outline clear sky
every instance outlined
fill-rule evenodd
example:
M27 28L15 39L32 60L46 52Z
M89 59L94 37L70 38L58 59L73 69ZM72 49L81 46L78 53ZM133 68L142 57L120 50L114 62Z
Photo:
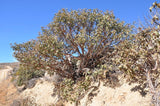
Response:
M112 10L117 18L119 18L127 23L132 23L133 21L137 21L142 20L143 22L143 17L147 15L149 11L149 8L155 0L0 0L0 63L5 62L12 62L16 61L12 55L13 51L10 47L10 43L14 43L15 42L20 43L25 42L31 39L35 39L38 35L38 32L40 32L43 25L44 27L53 20L54 14L58 12L58 10L63 9L61 8L76 9L74 10L79 9L85 8L90 9L94 9L96 8L104 11L107 10Z

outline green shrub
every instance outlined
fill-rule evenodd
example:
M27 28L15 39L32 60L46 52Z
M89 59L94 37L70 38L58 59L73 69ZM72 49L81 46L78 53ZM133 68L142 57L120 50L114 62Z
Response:
M139 28L139 32L133 35L132 35L127 39L122 42L117 46L116 47L116 54L117 52L116 58L113 58L113 59L117 66L119 66L119 70L120 70L126 73L126 75L130 77L130 81L138 82L140 84L148 84L148 86L152 96L152 102L157 106L159 106L160 104L160 95L159 86L158 88L160 81L160 66L159 68L160 62L160 38L159 19L160 19L158 11L160 8L160 4L159 4L155 2L151 8L150 7L151 14L154 14L153 18L152 16L152 21L153 27L149 27L144 29L143 28ZM155 9L155 11L152 10Z
M44 76L44 71L42 71L30 69L25 68L21 66L14 74L14 80L16 80L16 84L19 86L24 85L22 84L27 84L28 81L33 78L36 78Z
M86 73L84 74L86 74L84 78L81 78L76 81L78 82L74 82L74 80L65 78L64 81L57 85L56 84L56 89L55 87L56 91L55 92L60 96L62 100L66 101L77 102L85 96L85 95L88 91L88 90L92 88L94 83L99 82L101 80L106 78L104 72L105 71L101 69L97 69L93 72L94 71L89 71Z

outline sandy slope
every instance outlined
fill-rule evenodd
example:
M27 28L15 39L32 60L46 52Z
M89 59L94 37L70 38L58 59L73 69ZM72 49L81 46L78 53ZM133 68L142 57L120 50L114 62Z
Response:
M120 87L114 89L112 88L106 87L102 85L101 85L99 89L99 93L92 99L92 103L88 106L99 106L97 105L102 106L150 106L150 102L151 98L150 95L146 95L145 97L142 97L139 92L136 91L136 92L131 91L132 88L135 87L136 84L134 84L130 85L126 83L124 84Z
M10 105L13 101L14 100L18 97L18 93L16 88L11 82L11 78L7 75L9 75L9 73L12 69L12 68L8 66L6 67L7 69L0 70L0 106L10 106Z
M52 97L51 95L53 94L54 85L52 82L48 82L46 81L42 78L38 80L37 84L33 88L24 90L21 94L18 93L16 88L10 81L11 78L7 78L9 73L11 70L10 66L9 68L8 66L7 69L1 70L0 73L0 82L1 80L0 87L0 106L10 106L10 105L13 101L14 100L20 96L21 99L29 97L30 98L36 103L39 105L43 106L47 106L55 104L58 99L57 96ZM121 86L114 89L109 87L103 86L103 82L101 82L101 84L98 90L93 93L97 93L97 95L92 96L91 102L89 99L87 95L81 100L79 106L149 106L150 104L151 97L148 94L144 97L143 98L138 91L134 92L130 90L136 86L136 84L128 85L130 84L125 83ZM66 106L74 106L74 104L70 104L70 102L66 102L65 105Z
M0 83L6 79L7 79L8 76L11 70L13 70L10 66L6 66L6 69L4 69L0 70Z
M17 89L11 82L10 80L12 79L8 79L4 81L5 82L0 83L0 106L10 106L11 103L12 105L13 99L14 101L17 97L18 99L19 93L18 95Z
M150 102L151 98L149 94L148 94L144 97L141 96L139 92L137 92L131 91L132 88L136 86L136 84L128 85L130 84L125 83L121 86L114 89L109 87L103 86L103 85L102 81L101 84L98 90L93 93L96 93L97 91L97 95L93 96L90 102L87 95L80 101L80 102L79 106L150 106ZM55 97L53 97L51 96L53 92L54 85L50 82L39 80L37 84L36 84L34 88L25 90L21 95L23 97L27 97L27 96L31 98L38 104L42 106L48 106L56 103L57 99L56 95ZM75 104L74 103L70 104L70 102L66 102L65 105L66 106L75 106ZM59 106L58 104L57 106Z
M39 105L44 106L48 106L53 104L57 101L57 97L52 97L51 95L53 94L54 84L50 82L46 81L42 78L43 79L40 79L38 80L36 85L34 85L36 86L30 89L27 89L20 94L21 98L28 97L34 102Z
M87 95L81 100L79 105L77 106L151 106L150 104L151 96L148 94L144 97L141 96L139 92L136 91L136 92L131 91L131 89L137 85L138 84L134 84L130 85L126 83L121 86L114 89L109 87L103 86L103 84L102 82L98 90L93 93L93 94L97 94L94 96L93 95L91 100L89 100ZM74 104L66 103L65 106L74 106Z

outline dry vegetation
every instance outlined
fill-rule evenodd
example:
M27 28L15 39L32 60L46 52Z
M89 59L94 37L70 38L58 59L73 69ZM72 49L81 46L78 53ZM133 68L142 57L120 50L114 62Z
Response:
M19 67L19 62L14 62L12 63L0 63L0 69L5 69L6 67L7 66L11 66L9 67L15 68Z

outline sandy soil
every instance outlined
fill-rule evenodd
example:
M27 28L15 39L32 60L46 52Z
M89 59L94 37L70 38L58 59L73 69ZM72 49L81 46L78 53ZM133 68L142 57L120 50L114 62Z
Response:
M92 103L88 106L99 106L97 105L102 106L150 106L150 102L151 98L150 95L146 95L145 97L141 97L143 96L138 92L131 91L132 88L136 86L136 84L134 84L130 85L125 83L126 84L124 84L120 87L114 89L112 88L106 87L101 84L100 88L99 89L99 93L92 99Z
M151 98L148 94L143 97L142 96L138 91L132 91L130 90L138 84L134 84L130 85L126 83L121 86L114 89L109 87L103 86L103 82L101 82L101 84L98 90L92 93L96 94L98 95L92 96L92 98L90 101L87 94L86 95L80 102L79 106L150 106L150 102ZM42 106L46 106L54 104L57 102L57 97L53 97L51 96L53 92L54 85L52 83L45 81L41 80L40 79L34 88L25 90L21 95L22 97L27 96L31 98L38 104ZM65 105L66 106L75 106L75 104L74 103L70 104L70 102L66 102ZM57 106L59 106L58 104Z
M38 80L36 85L34 85L36 86L30 89L26 89L26 90L22 92L20 96L23 98L24 97L28 97L34 102L39 105L44 106L48 106L53 104L58 101L57 97L52 97L51 95L53 94L54 84L50 82L46 81L42 78Z
M0 106L10 106L11 103L12 105L13 100L14 100L19 97L17 96L19 95L17 89L11 82L11 77L9 77L10 71L11 73L12 69L10 66L6 66L6 69L0 70Z
M103 86L103 84L102 82L98 90L94 92L93 93L92 99L89 99L87 94L82 100L81 99L79 106L151 106L150 104L151 96L148 94L143 97L142 96L138 91L135 92L130 90L138 84L134 84L130 85L126 83L121 86L114 89L112 88ZM64 105L66 106L74 106L74 104L70 104L69 102Z
M150 106L150 102L151 98L148 94L143 97L142 96L138 91L131 91L131 89L135 87L138 84L134 84L130 85L126 83L122 84L123 85L114 89L109 87L103 86L103 82L101 82L101 84L98 90L94 91L92 96L89 96L93 98L91 99L89 98L87 93L86 95L80 102L79 106ZM14 100L20 97L21 99L29 97L31 99L37 104L43 106L47 106L52 105L56 103L58 99L57 96L52 97L51 95L53 94L54 84L51 82L46 81L42 78L38 80L36 85L33 88L24 90L21 94L19 94L16 88L11 82L11 78L9 77L8 76L11 69L10 67L7 67L7 69L1 70L0 73L0 82L1 80L0 87L0 106L10 106L10 105L13 101ZM74 106L74 104L70 104L70 102L66 102L65 105L66 106Z
M7 69L0 70L0 106L10 106L10 105L13 101L14 100L18 97L19 93L18 95L17 89L11 82L11 77L9 77L9 74L11 70L12 72L12 68L8 66L6 67Z
M12 105L13 99L14 101L17 97L18 99L19 94L16 87L12 84L10 80L12 79L8 79L4 81L5 82L0 83L0 106L10 106L11 103Z
M9 75L10 71L14 70L9 66L6 66L6 69L1 69L0 72L0 83L6 79L7 79L7 78Z

